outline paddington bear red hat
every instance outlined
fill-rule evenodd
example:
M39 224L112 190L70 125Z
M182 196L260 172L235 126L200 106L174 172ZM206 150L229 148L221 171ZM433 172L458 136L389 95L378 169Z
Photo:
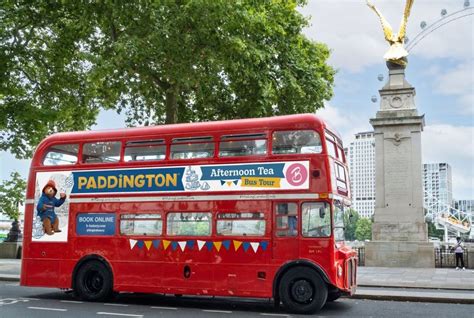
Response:
M49 180L45 186L44 186L42 190L43 194L45 190L47 187L52 187L55 193L53 194L56 195L57 191L56 185L54 181L53 180Z

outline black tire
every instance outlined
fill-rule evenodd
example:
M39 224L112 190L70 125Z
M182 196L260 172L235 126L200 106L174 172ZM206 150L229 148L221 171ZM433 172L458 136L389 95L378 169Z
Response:
M329 292L327 298L327 302L332 302L340 298L342 295L340 291L332 291L334 292Z
M315 271L309 268L303 267L297 267L289 270L281 279L279 287L279 295L286 310L293 313L302 314L308 314L317 312L322 308L326 301L328 294L328 290L326 285L319 274Z
M110 271L102 262L95 260L87 262L80 267L76 274L75 281L75 293L81 300L90 301L103 301L107 299L111 296L113 289L112 273Z

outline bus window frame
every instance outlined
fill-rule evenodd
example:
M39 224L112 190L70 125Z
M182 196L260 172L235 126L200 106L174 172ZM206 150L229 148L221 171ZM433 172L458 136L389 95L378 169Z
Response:
M274 156L280 156L309 155L319 155L324 153L323 140L322 136L321 135L317 130L313 128L299 129L294 128L292 129L274 129L269 132L270 133L269 144L269 155ZM289 153L285 154L283 153L277 154L273 153L273 136L275 132L284 132L286 131L312 131L318 135L320 143L321 151L317 153Z
M179 162L190 160L196 161L214 159L218 158L216 148L217 150L216 137L212 134L208 134L201 136L194 136L192 137L187 134L186 135L176 136L165 138L165 143L167 146L167 153L165 159L166 161ZM188 158L172 158L172 147L175 145L198 144L202 144L204 143L214 143L213 152L212 156L199 158L200 157ZM202 138L202 141L196 141L190 142L184 140L191 140L193 139L197 140ZM209 140L205 140L206 137ZM179 140L183 138L183 141Z
M236 210L230 211L220 210L212 215L214 223L215 223L213 227L215 231L214 235L219 237L242 238L262 238L268 236L268 232L270 229L268 218L268 214L264 212L239 211L234 211ZM263 234L259 235L252 234L248 235L240 234L223 234L218 232L217 222L220 220L222 221L229 220L264 220L264 230ZM250 218L246 217L237 219L238 218L219 218L220 215L229 214L242 214L244 213L257 213L262 215L262 218Z
M82 146L82 142L76 141L78 142L67 142L69 143L61 142L57 142L49 144L47 148L42 151L40 165L42 167L47 167L53 169L58 166L65 167L71 167L76 166L79 164L81 156ZM50 151L49 150L53 147L59 145L71 145L73 144L78 146L78 151L76 157L77 157L75 163L67 164L49 165L45 165L44 163L46 159L46 157Z
M82 142L81 141L79 154L80 156L80 160L79 164L87 166L102 165L108 165L112 164L124 163L124 150L125 152L124 143L124 139L103 139L99 140L86 140ZM107 142L111 143L115 142L119 142L120 144L119 160L111 162L95 162L91 163L85 162L83 160L83 153L85 144L99 143L97 142L99 142Z
M217 143L216 152L216 159L220 160L241 158L244 157L254 157L259 158L266 157L271 155L271 148L269 148L271 143L271 138L269 138L269 131L264 132L242 133L243 132L233 133L231 132L225 135L221 134L216 138L215 142ZM266 140L266 150L264 154L247 154L239 156L240 155L224 156L220 156L221 148L221 142L238 141L252 141L255 140ZM262 136L262 138L251 138L251 136ZM243 138L239 138L240 135ZM230 137L228 139L225 137Z
M144 139L128 139L123 140L122 145L122 152L121 157L123 161L119 161L127 164L148 163L148 162L152 163L159 162L164 162L169 160L169 157L170 145L167 139L169 138L167 138L153 139L148 138ZM160 146L165 146L165 157L162 159L139 160L134 160L126 161L125 158L125 152L127 147L127 143L132 143L136 142L138 143L142 142L144 147L145 146L146 146L145 142L149 142L149 144L151 144L155 141L159 141L159 140L163 141L163 144L156 144ZM141 147L138 145L136 146L129 146L130 148L137 147Z

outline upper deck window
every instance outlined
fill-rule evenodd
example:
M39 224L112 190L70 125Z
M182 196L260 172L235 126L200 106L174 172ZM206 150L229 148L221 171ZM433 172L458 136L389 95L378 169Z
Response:
M228 135L222 136L219 147L219 156L222 157L245 156L258 155L265 155L267 152L267 139L266 134L262 133L256 134L250 134Z
M335 158L338 158L337 150L336 139L335 137L327 133L326 134L326 143L327 151L328 155L329 155Z
M145 140L143 141L130 141L126 143L124 159L126 162L135 161L162 160L164 160L166 155L166 146L164 140Z
M211 137L193 137L191 138L174 138L172 141L170 156L171 159L186 159L205 158L214 157L214 143Z
M273 135L272 154L294 154L317 153L322 153L322 147L320 137L318 133L312 130L293 130L291 131L275 131Z
M47 151L43 161L43 165L47 166L64 165L71 165L77 163L79 144L61 144L59 145L54 145L50 147Z
M111 142L107 141L105 142L100 142L86 143L83 145L82 162L87 163L108 163L117 162L120 160L121 142Z

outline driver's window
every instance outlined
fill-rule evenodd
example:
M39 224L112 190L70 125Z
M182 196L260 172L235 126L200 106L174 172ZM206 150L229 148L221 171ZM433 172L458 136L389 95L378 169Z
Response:
M329 237L331 234L331 222L330 207L328 203L322 202L310 202L302 204L302 232L303 236L308 237Z

